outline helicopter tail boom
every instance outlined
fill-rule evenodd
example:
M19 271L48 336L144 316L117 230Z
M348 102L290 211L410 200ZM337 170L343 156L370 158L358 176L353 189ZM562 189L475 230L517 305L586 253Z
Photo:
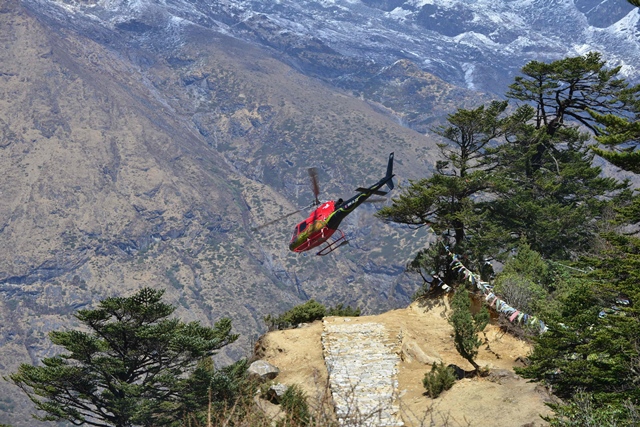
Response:
M365 193L369 192L369 193L377 195L382 196L386 195L388 192L383 191L379 190L375 190L371 191L371 190L367 188L360 187L355 190L356 191L360 193Z

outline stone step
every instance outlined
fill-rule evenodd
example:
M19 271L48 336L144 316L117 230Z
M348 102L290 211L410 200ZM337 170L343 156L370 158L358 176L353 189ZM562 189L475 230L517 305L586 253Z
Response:
M323 320L324 330L322 336L323 353L329 374L329 381L337 416L341 426L350 427L395 427L404 425L399 415L399 406L396 402L398 389L397 376L397 366L399 358L396 352L398 344L390 339L383 325L376 323L356 323L347 318L331 318Z

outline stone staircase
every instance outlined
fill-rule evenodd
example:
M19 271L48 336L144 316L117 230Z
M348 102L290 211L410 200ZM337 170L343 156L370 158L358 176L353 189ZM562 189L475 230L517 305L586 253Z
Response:
M392 427L404 425L399 415L399 406L397 402L397 366L399 358L396 352L398 343L390 339L383 325L376 323L358 323L349 318L328 318L323 321L322 347L325 361L329 374L329 383L337 416L341 426L350 427Z

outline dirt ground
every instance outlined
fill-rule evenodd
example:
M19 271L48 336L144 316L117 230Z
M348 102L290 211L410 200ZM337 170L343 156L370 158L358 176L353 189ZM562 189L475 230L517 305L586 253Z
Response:
M390 337L397 342L397 351L401 359L398 368L399 398L402 418L407 426L457 426L490 427L498 426L535 427L548 425L540 418L540 414L549 414L550 410L545 404L551 398L543 387L518 377L513 371L513 367L519 366L518 358L527 356L531 347L525 342L504 333L494 324L488 325L485 331L488 344L481 347L476 361L480 366L489 368L491 373L488 377L458 380L453 387L434 400L425 395L422 380L434 361L454 364L470 372L473 367L456 352L453 341L453 331L446 319L449 307L445 299L426 305L415 303L404 309L394 310L380 315L351 318L351 322L377 322L385 325ZM323 330L322 321L290 330L269 332L256 345L256 355L281 369L275 381L289 385L298 383L313 401L321 401L326 390L327 372L322 354L321 335Z

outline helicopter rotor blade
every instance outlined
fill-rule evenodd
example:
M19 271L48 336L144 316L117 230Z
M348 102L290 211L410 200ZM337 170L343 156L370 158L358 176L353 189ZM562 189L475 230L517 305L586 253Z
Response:
M281 221L291 216L300 212L306 208L302 208L295 211L289 213L285 215L268 222L260 225L256 227L252 227L251 229L252 231L256 231Z
M310 177L312 188L315 198L315 204L318 205L320 204L318 196L319 196L319 189L318 178L317 169L314 167L308 169L308 172Z
M316 204L314 203L309 204L309 205L302 207L297 210L284 215L266 223L260 225L256 227L252 227L251 229L252 231L256 231L266 227L272 225L285 219L302 211L304 211L314 206Z

